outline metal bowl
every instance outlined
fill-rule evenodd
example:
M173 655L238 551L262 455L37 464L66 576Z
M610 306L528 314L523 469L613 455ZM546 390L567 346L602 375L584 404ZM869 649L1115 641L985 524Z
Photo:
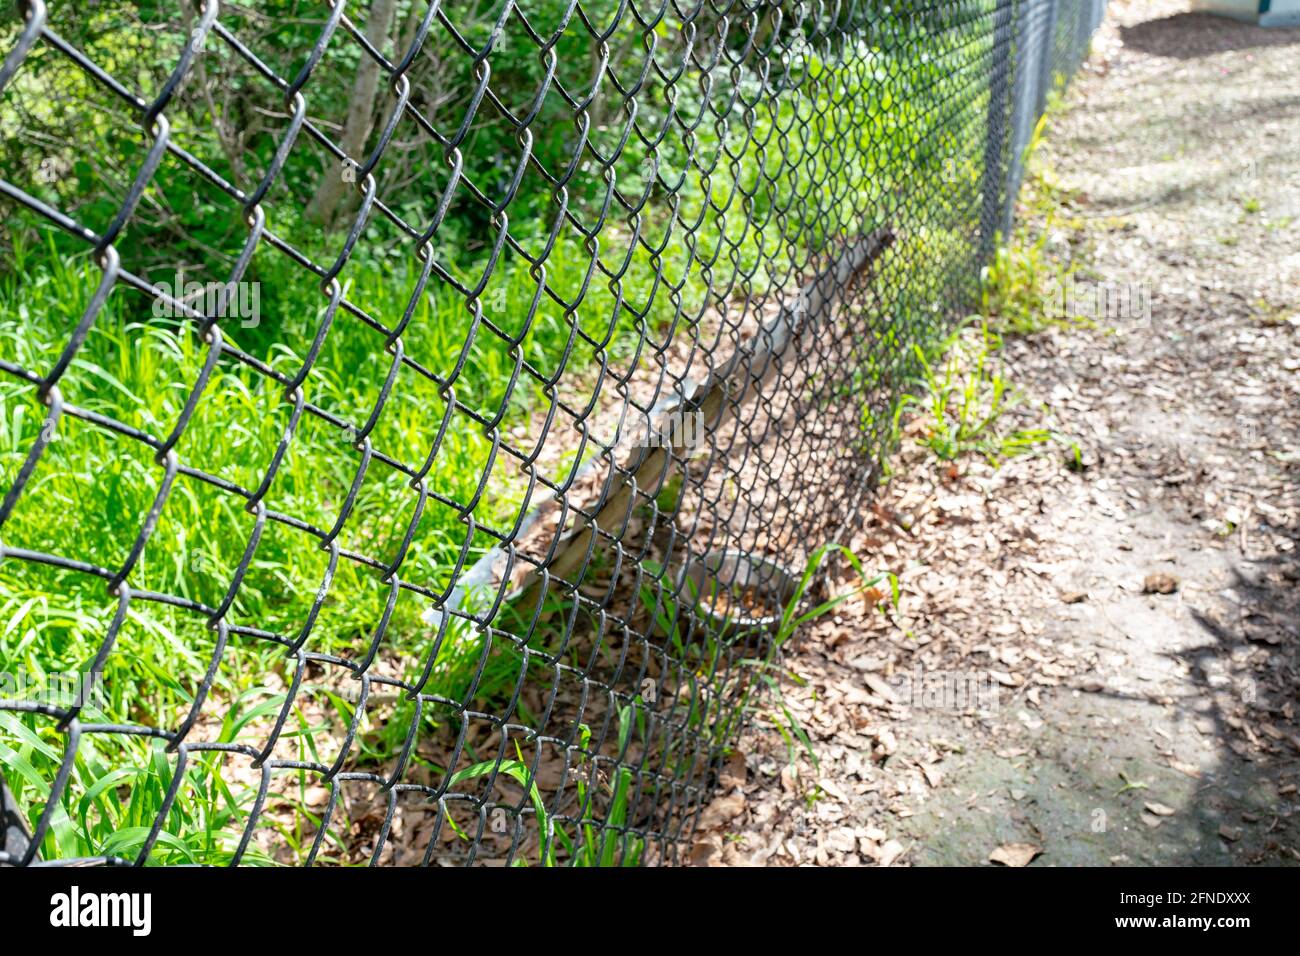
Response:
M746 628L775 626L781 619L783 609L796 592L797 580L785 566L769 558L736 550L709 553L688 563L683 573L681 594L684 600L694 600L696 611L717 624ZM740 594L747 589L752 589L752 595L761 609L757 615L753 610L742 614Z

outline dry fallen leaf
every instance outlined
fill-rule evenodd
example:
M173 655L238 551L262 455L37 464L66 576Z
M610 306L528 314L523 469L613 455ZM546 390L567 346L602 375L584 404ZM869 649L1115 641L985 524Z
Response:
M743 787L747 779L747 767L744 754L737 750L723 766L720 772L718 784L721 791Z
M1179 588L1179 582L1177 578L1166 572L1153 572L1145 576L1143 584L1143 592L1150 594L1171 594Z
M712 842L699 841L692 849L689 858L692 865L697 866L714 866L720 861L721 855L720 846Z
M888 702L895 703L900 700L899 694L890 684L875 674L865 673L863 677L864 682L874 693Z
M881 846L879 851L878 864L883 867L888 867L898 860L904 852L904 848L899 841L891 839Z
M726 796L719 797L709 804L700 817L699 825L701 829L707 831L735 818L744 810L746 801L744 795L738 791Z
M1043 721L1035 717L1027 711L1022 710L1018 712L1017 717L1025 726L1028 730L1038 730L1044 725Z
M853 830L848 827L839 827L826 834L825 841L828 847L840 853L852 853L856 851L857 841Z
M1043 852L1041 847L1027 843L1008 843L1000 846L989 854L988 859L992 862L1011 867L1023 867L1028 865L1035 857Z
M880 589L874 586L866 589L862 592L861 599L861 603L865 610L869 611L886 601L887 597L886 593Z

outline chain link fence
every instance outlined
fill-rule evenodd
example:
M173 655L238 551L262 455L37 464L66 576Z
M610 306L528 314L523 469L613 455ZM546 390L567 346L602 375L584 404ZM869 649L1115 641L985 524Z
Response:
M880 476L917 346L935 342L977 295L979 270L1010 223L1026 147L1052 87L1076 69L1104 9L1100 0L803 3L792 0L534 0L83 4L21 0L0 27L0 183L7 225L0 283L0 392L6 494L0 507L0 748L5 782L1 863L634 865L678 862L735 734L754 711L794 605L816 591L818 548L851 534Z

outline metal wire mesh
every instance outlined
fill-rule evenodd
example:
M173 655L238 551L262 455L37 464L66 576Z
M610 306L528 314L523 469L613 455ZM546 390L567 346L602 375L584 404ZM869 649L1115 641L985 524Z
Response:
M451 863L603 865L676 862L762 680L777 618L815 548L850 534L871 497L917 345L933 341L970 302L997 231L1009 227L1026 145L1053 83L1078 66L1104 4L1059 0L809 4L763 0L505 0L495 3L123 4L114 10L22 0L2 31L0 187L10 222L0 307L7 491L0 509L0 599L5 621L0 717L6 836L0 863Z

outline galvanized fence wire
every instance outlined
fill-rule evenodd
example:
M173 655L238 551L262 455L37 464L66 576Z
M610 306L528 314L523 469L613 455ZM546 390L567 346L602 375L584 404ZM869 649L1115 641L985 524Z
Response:
M0 717L6 864L626 864L679 862L740 726L761 708L781 617L818 546L852 537L879 476L918 347L933 344L970 305L998 232L1009 229L1026 147L1052 87L1080 64L1104 3L1067 0L807 4L764 0L505 0L468 5L420 2L121 5L117 11L23 0L2 29L0 186L10 226L0 299L7 492L0 507L0 603L5 621Z

